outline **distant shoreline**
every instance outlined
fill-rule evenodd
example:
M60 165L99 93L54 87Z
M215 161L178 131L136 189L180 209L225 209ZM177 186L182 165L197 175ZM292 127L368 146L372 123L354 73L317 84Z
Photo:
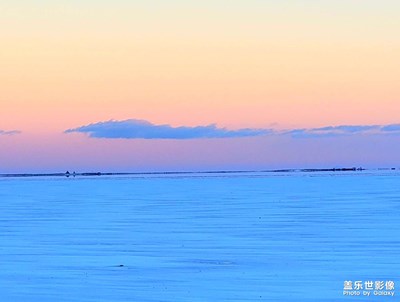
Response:
M118 172L114 173L110 172L79 172L81 173L74 172L70 173L69 171L62 173L10 173L0 174L1 178L12 177L14 178L19 177L71 177L94 176L113 176L146 175L176 175L203 174L207 174L242 173L290 173L301 172L305 173L320 172L348 172L357 171L380 170L399 170L399 168L383 168L369 169L352 167L350 168L334 168L312 169L286 169L264 170L232 170L204 171L175 171L153 172Z

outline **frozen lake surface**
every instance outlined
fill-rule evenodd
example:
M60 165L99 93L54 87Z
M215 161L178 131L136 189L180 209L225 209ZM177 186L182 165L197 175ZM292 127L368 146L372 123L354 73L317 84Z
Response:
M256 173L204 175L200 174L186 175L118 177L36 178L0 178L0 300L5 302L120 301L146 301L195 302L219 301L399 301L396 297L343 297L343 281L392 280L400 287L400 175L397 171L371 172L365 171L340 173Z

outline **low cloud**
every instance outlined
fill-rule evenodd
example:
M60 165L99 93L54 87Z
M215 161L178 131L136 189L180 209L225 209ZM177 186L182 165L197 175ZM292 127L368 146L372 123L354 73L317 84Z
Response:
M218 128L215 124L204 126L189 127L189 126L174 127L168 124L162 125L156 125L144 120L129 119L129 120L119 121L113 120L95 123L71 129L66 130L65 133L71 133L75 132L84 133L93 138L126 139L180 139L217 138L227 138L248 137L265 135L271 132L271 130L265 129L254 129L248 128L235 130L231 130L224 128Z
M331 126L316 128L308 128L288 130L285 134L288 134L294 137L305 137L303 138L312 137L327 137L342 136L346 136L358 134L376 134L383 133L383 126L375 125L341 125L339 126Z
M65 133L83 133L93 138L124 139L178 139L182 140L187 139L212 138L232 138L262 136L290 136L294 138L313 138L364 135L385 135L400 134L400 124L378 125L348 125L330 126L315 128L299 128L283 130L277 130L264 128L258 129L249 128L234 130L218 127L214 124L203 126L191 127L187 126L175 127L167 124L163 125L156 125L144 120L129 119L121 121L112 120L108 121L95 123L79 127L66 130Z
M400 133L400 124L393 124L389 125L383 126L381 130L384 132L387 132Z
M16 130L8 131L0 130L0 135L13 135L21 133L21 132Z
M294 137L300 138L317 137L330 137L341 136L364 135L372 135L395 134L400 134L400 124L392 124L388 125L349 125L331 126L316 128L308 128L288 130L283 134L288 134Z

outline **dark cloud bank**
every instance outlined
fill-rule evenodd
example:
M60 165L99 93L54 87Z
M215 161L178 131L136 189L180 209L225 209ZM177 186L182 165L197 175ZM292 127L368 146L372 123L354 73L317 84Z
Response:
M65 133L78 132L85 133L94 138L114 138L137 139L185 139L208 138L223 138L244 137L264 135L269 133L269 129L249 129L229 130L225 128L219 128L214 124L205 126L189 127L185 126L175 127L168 125L155 125L147 121L131 119L130 120L118 121L113 120L109 121L96 123L72 129L66 130Z
M214 124L205 126L187 127L189 126L174 127L170 125L156 125L144 120L129 119L121 121L112 120L108 121L95 123L71 129L66 130L65 133L74 133L72 132L84 133L93 138L126 139L180 139L219 138L229 138L248 137L272 135L289 136L297 138L328 137L359 135L400 134L400 124L380 125L351 125L331 126L316 128L309 128L293 129L281 131L270 129L256 129L248 128L235 130L231 130L224 128L219 128Z

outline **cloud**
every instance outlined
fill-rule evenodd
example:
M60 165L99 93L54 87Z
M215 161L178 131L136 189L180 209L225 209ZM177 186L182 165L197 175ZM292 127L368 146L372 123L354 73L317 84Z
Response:
M285 134L288 134L294 137L304 138L311 137L327 137L342 136L346 136L358 134L379 134L383 132L383 126L375 125L341 125L339 126L329 126L317 128L311 128L295 129L286 131Z
M225 128L220 128L213 124L205 126L187 127L189 126L174 127L170 125L156 125L144 120L129 119L121 121L112 120L108 121L95 123L71 129L66 130L65 133L71 133L75 132L84 133L93 138L128 139L182 139L215 138L230 138L259 136L268 134L272 131L268 129L253 129L249 128L234 130L229 130Z
M126 139L180 139L219 138L231 138L261 136L290 136L294 138L314 138L363 135L385 135L400 134L400 124L378 125L346 125L330 126L315 128L299 128L283 130L277 130L264 128L259 129L245 128L246 129L231 130L224 128L220 128L213 124L205 126L189 127L187 126L175 127L168 125L156 125L144 120L129 119L121 121L112 120L108 121L95 123L71 129L66 130L65 133L74 133L72 132L84 133L93 138Z
M396 132L400 133L400 124L390 124L392 125L387 125L382 127L382 131L387 132Z
M21 132L16 130L8 131L0 130L0 135L11 135L20 134Z

